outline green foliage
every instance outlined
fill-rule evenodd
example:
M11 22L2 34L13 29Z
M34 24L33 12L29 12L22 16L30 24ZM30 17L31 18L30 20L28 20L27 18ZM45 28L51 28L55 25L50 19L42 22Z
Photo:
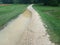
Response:
M15 4L19 3L19 0L13 0L14 5Z
M4 3L2 1L2 0L0 0L0 4Z
M16 5L12 4L14 5L2 6L0 6L0 28L2 28L7 22L21 14L25 9L26 9L27 5L20 4L22 5L18 4L20 5L14 4Z
M58 6L59 2L58 4L58 0L43 0L44 5L54 6Z
M39 13L42 18L43 22L48 26L46 27L48 32L50 36L51 41L55 43L57 44L55 45L60 45L60 7L56 7L44 6L35 5L34 7L38 13Z
M54 6L58 6L58 1L56 0L49 0L48 3L48 5Z
M9 4L13 3L13 0L3 0L1 1L5 4Z
M0 1L0 2L7 3L12 3L16 4L20 3L21 5L21 3L25 4L36 3L34 4L38 4L42 3L40 4L44 3L44 5L54 6L58 6L60 4L60 0L4 0Z

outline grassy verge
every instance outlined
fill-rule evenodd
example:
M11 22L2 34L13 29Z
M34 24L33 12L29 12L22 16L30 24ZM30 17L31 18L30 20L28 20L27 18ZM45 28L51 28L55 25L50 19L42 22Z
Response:
M47 32L49 33L51 41L55 43L57 44L55 45L60 45L60 7L55 7L45 6L35 5L33 6L40 15L41 16L43 21L48 27L47 28Z
M7 22L16 17L24 11L28 5L20 4L12 4L10 5L5 5L7 6L3 5L5 6L0 5L0 30Z

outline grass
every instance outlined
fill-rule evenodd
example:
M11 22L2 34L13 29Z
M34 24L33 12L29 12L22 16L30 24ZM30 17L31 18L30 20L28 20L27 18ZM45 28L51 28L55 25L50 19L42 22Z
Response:
M28 5L20 4L13 4L9 5L6 6L4 5L5 6L0 6L0 29L3 28L3 27L6 23L12 19L17 17L17 16L23 12L24 12L24 11Z
M47 26L46 29L47 27L47 32L49 33L51 41L55 43L57 44L55 45L60 45L60 7L55 7L45 6L35 5L33 6L35 9L40 15L43 21Z

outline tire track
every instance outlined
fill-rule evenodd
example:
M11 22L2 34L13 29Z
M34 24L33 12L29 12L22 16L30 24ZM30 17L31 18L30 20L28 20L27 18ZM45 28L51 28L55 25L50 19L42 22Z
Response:
M39 15L32 7L32 5L29 5L26 10L23 14L19 15L19 17L18 17L13 21L8 24L1 32L0 30L0 45L56 45L49 40L49 36L46 31L46 28L45 28L40 16Z

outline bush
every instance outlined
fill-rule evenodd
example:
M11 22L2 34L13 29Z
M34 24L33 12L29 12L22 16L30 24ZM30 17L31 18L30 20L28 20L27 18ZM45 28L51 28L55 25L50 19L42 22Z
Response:
M48 5L53 6L58 6L58 1L56 0L49 0L48 3Z
M44 5L51 6L58 6L59 5L58 0L46 0L42 3L44 3Z
M3 4L3 2L0 2L0 4Z

